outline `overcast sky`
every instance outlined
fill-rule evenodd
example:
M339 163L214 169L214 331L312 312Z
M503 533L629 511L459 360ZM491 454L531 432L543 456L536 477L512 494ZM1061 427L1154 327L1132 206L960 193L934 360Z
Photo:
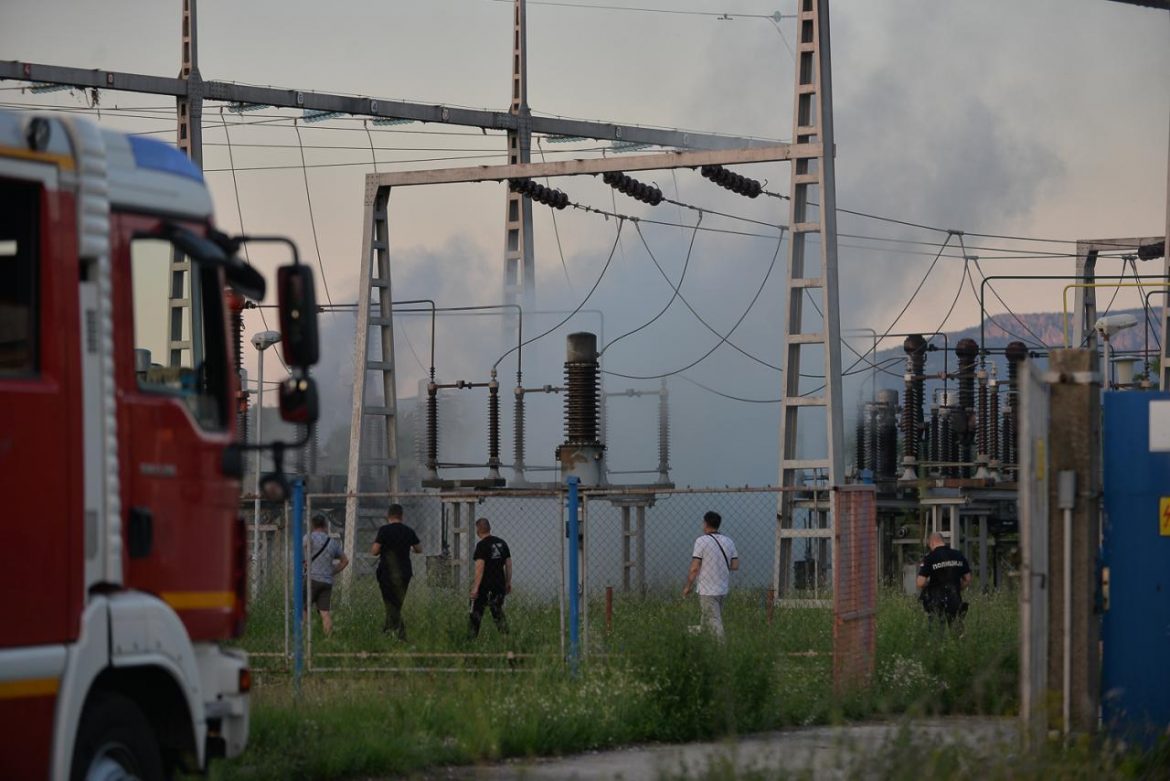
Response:
M832 19L839 206L919 223L974 232L1067 239L1156 234L1165 232L1170 85L1170 14L1099 0L835 0ZM610 0L606 4L727 12L734 18L530 6L530 102L534 112L787 139L791 134L793 22L734 16L794 12L794 0ZM509 99L511 6L491 0L334 0L328 3L204 0L200 5L200 60L204 78L502 109ZM374 141L382 171L468 163L428 159L503 152L501 135L416 124L368 135L349 119L301 129L308 165L308 175L318 242L333 302L354 301L360 241L362 189ZM395 298L433 296L445 305L497 302L502 272L504 193L500 184L472 184L397 192L391 203ZM4 0L0 58L171 75L178 71L180 1L116 0L87 4L57 0ZM292 126L229 127L236 178L233 186L219 105L207 105L205 165L223 227L287 233L317 262L296 133ZM768 482L775 479L775 405L739 405L676 381L676 459L686 482ZM944 235L842 215L842 233L936 243L934 247L841 238L842 324L886 330L920 280ZM764 280L777 246L771 230L707 214L702 225L761 233L762 238L702 232L695 243L682 292L716 330L734 326ZM548 209L536 207L538 305L552 309L575 306L597 278L614 244L615 222L571 210L556 214L564 267ZM672 295L629 223L590 305L603 308L608 338L637 326L658 311ZM628 374L651 374L685 366L718 341L677 301L658 323L614 347L605 368ZM750 201L717 189L691 171L647 173L668 195L686 202L770 222L787 222L786 203L768 197ZM778 374L724 346L685 375L731 394L767 400L780 394ZM499 332L478 320L474 332L463 321L446 323L440 339L440 374L477 380L498 355ZM757 301L732 338L738 347L778 364L785 253L783 249ZM962 261L945 257L895 329L935 329L962 280ZM133 131L168 131L167 99L102 93L103 123ZM683 270L691 237L687 229L645 225L645 241L675 282ZM423 372L426 323L413 320L399 331L400 392L412 389ZM1016 311L1060 311L1060 285L1001 284L999 290ZM333 315L324 378L349 375L352 319ZM1072 273L1073 260L984 260L985 273ZM564 341L554 334L533 360L532 384L557 383ZM575 201L611 208L616 200L598 179L560 181ZM968 252L992 259L1000 248L1071 252L1073 247L969 238ZM86 107L83 95L30 96L8 86L0 94L3 103ZM960 298L946 328L977 323L979 308L969 289ZM787 164L740 169L787 193ZM696 213L660 205L654 217L693 225ZM653 460L646 444L614 457L625 467ZM618 196L618 212L648 216L652 209ZM552 403L540 454L559 437ZM711 469L689 454L733 450ZM1116 306L1137 306L1137 292L1122 291ZM544 144L545 153L563 159L565 146ZM611 377L611 388L636 383Z

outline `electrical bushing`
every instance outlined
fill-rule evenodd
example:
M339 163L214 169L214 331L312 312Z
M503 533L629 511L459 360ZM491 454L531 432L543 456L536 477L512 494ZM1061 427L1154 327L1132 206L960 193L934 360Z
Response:
M565 442L557 448L556 455L562 471L562 477L577 476L585 486L602 484L604 472L604 445L599 438L599 369L596 334L579 332L568 335L565 368Z

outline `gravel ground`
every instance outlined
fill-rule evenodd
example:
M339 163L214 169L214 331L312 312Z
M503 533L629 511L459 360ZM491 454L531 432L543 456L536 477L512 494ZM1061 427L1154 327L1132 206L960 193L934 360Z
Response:
M990 747L1010 745L1017 739L1017 723L1014 719L959 717L791 729L717 742L640 746L596 752L562 758L515 761L473 767L449 768L428 774L430 778L458 781L501 781L508 778L529 781L658 781L662 779L732 778L746 774L763 778L804 777L819 779L842 779L868 776L867 766L906 729L915 745L943 745L964 744Z

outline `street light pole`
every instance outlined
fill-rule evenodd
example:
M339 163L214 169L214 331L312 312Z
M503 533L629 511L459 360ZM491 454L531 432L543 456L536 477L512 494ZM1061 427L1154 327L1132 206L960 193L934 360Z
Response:
M265 331L253 335L251 342L258 352L258 383L256 412L256 444L263 443L263 406L264 384L264 351L281 339L278 331ZM257 595L259 578L260 494L261 461L262 450L258 447L256 451L254 477L254 515L253 519L251 596L254 600Z

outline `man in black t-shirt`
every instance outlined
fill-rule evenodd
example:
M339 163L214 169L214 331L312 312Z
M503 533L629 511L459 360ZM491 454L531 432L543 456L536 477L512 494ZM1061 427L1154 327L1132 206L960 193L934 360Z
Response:
M930 535L929 541L930 551L920 564L915 584L922 590L920 597L925 609L932 618L945 619L948 625L965 611L965 604L960 593L969 585L972 577L969 563L962 553L948 546L940 533L936 532Z
M410 552L421 553L420 541L413 529L403 523L403 507L399 504L391 504L387 511L387 523L379 528L376 539L371 548L371 553L379 557L376 575L385 607L384 633L395 632L400 640L406 641L405 626L401 612L412 575Z
M470 636L475 639L478 635L485 607L490 608L492 616L501 634L507 634L508 630L503 608L505 598L511 591L512 561L507 543L491 534L491 524L485 517L476 520L476 530L479 540L474 550L475 572L474 580L470 593L472 604L469 620L470 626Z

